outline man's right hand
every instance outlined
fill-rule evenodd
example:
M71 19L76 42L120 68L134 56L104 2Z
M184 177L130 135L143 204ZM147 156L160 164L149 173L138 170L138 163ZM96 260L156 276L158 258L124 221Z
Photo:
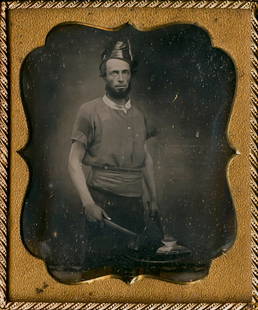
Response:
M87 217L89 221L94 222L98 221L102 222L104 219L105 218L109 220L111 220L111 219L103 209L96 204L95 203L91 203L84 206L84 210Z

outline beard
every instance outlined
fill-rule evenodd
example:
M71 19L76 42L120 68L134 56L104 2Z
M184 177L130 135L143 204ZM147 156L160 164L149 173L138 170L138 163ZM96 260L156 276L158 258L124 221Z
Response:
M129 83L128 87L125 89L116 89L112 87L108 84L106 84L105 89L108 96L115 99L124 99L128 98L131 88L131 83Z

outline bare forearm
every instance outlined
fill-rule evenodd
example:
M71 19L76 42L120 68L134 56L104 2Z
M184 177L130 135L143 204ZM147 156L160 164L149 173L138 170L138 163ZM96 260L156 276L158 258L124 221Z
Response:
M85 151L85 146L79 142L73 142L71 148L69 156L68 164L68 168L71 179L79 195L83 205L85 206L93 204L93 200L89 191L85 178L82 165L82 161L85 155L86 149Z
M105 218L110 219L106 212L94 202L87 186L83 170L82 163L85 153L85 147L82 143L78 142L74 142L71 147L69 157L68 168L71 179L80 197L83 206L87 216L88 220L93 221L101 221Z
M90 193L88 187L86 183L84 174L82 166L82 164L78 162L74 162L76 163L69 163L69 173L73 183L79 195L83 205L85 206L86 205L94 203L94 202Z
M143 170L143 174L145 183L148 190L149 195L151 200L153 201L157 201L156 185L155 184L154 171L153 162L151 157L148 153L148 155L146 155L145 166Z

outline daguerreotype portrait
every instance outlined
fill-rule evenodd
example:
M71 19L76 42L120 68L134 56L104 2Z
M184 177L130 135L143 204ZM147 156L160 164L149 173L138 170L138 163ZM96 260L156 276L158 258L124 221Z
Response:
M45 46L32 51L24 61L21 70L21 91L31 133L29 143L21 152L31 168L31 181L23 207L22 232L24 243L33 254L45 260L50 272L61 281L70 281L69 273L81 281L89 270L112 266L113 271L128 281L140 273L157 274L163 267L168 273L166 280L174 280L168 270L179 272L175 279L180 279L180 270L184 275L184 282L202 278L207 274L212 260L226 251L233 245L236 235L236 218L226 179L226 165L233 152L226 138L226 128L235 90L236 74L233 59L222 50L213 47L209 34L200 27L193 25L172 25L144 33L127 25L113 32L71 23L57 26L48 33Z
M92 2L78 4L79 8L53 9L32 8L27 16L18 2L10 1L10 46L11 132L10 256L10 274L17 275L24 269L24 283L40 275L41 285L37 284L29 295L36 301L58 302L127 301L126 296L136 296L134 302L230 302L247 302L252 294L250 243L251 211L248 201L251 187L248 172L248 132L250 108L242 106L250 97L248 93L250 85L247 57L251 47L251 23L254 6L247 1L237 9L197 11L158 8L100 8ZM16 288L18 276L10 276L10 296L16 296L17 300L26 301L26 294ZM227 274L224 288L212 299L213 283L224 283L223 274ZM15 243L19 242L20 263L14 260ZM109 296L114 287L111 281L119 281L114 298ZM247 284L244 289L236 289L235 281L242 281ZM242 19L237 30L233 26L239 15ZM229 24L224 27L227 12ZM131 291L138 285L137 294ZM238 38L244 38L242 46Z

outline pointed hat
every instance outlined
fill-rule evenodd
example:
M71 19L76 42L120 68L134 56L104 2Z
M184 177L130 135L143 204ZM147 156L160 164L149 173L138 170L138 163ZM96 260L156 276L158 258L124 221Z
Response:
M132 64L133 60L133 56L132 56L130 44L129 39L127 42L123 41L117 41L114 43L108 48L103 52L101 57L102 63L106 62L109 59L120 59L125 61L129 63L130 64Z

